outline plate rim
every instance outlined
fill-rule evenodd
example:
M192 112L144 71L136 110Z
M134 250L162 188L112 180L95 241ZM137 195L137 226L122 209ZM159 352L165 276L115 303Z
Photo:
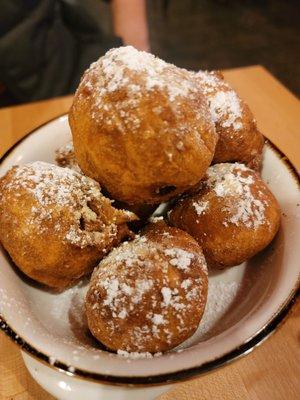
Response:
M66 374L71 377L77 378L96 383L126 386L146 387L160 385L169 385L173 383L186 381L208 373L220 367L223 367L236 360L248 354L262 343L279 328L287 318L299 298L300 293L299 282L299 275L296 284L285 301L278 310L260 330L241 345L226 353L212 360L195 367L187 368L168 373L145 376L123 376L95 373L68 365L58 360L53 363L50 362L50 357L20 337L14 329L6 322L4 317L0 314L0 330L22 350L30 356L52 369ZM280 161L285 164L299 188L300 186L300 176L297 169L285 154L269 139L265 138L265 144L271 148L279 157ZM12 146L4 152L0 159L0 167L7 157L25 140L31 135L45 126L63 117L67 117L68 113L63 113L41 124L26 134Z

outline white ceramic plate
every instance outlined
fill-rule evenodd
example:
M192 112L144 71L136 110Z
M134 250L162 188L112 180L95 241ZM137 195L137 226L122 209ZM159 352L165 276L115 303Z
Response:
M209 293L207 309L197 332L177 349L158 357L139 359L130 359L102 350L88 333L82 307L83 299L88 280L82 281L79 285L60 294L56 294L44 290L33 284L16 270L6 252L1 248L0 261L0 314L2 319L1 328L26 351L38 359L72 375L105 382L124 384L150 384L177 381L206 372L245 354L262 341L272 332L287 313L291 306L298 286L300 263L300 197L298 176L289 162L271 145L267 143L264 158L263 177L277 198L282 208L282 223L280 231L273 243L265 251L248 262L236 267L209 275ZM38 160L53 162L55 150L70 139L70 134L67 117L63 116L44 125L28 135L4 156L0 169L0 177L13 165Z

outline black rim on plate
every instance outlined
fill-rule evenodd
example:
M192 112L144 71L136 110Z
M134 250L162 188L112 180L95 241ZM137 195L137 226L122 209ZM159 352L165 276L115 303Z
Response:
M25 352L34 358L52 368L69 375L87 380L106 384L121 385L136 385L147 386L163 384L169 384L190 379L209 372L219 367L224 366L233 361L249 353L256 347L267 339L281 324L287 316L296 302L300 292L297 283L286 302L264 327L260 331L247 341L233 350L213 360L198 366L164 374L145 376L118 376L95 373L79 369L57 360L54 362L50 362L51 357L38 350L25 340L20 337L6 322L3 316L0 315L0 329L16 344ZM267 140L268 145L279 157L286 165L300 188L300 177L295 167L283 153L271 142ZM19 144L42 127L65 115L63 114L50 120L31 131L18 141L9 149L3 155L0 160L0 166L3 162Z

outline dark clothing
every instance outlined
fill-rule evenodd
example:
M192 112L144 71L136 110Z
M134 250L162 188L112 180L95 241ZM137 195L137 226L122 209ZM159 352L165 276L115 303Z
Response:
M0 0L0 81L6 88L11 98L18 102L24 102L62 95L74 92L82 74L89 64L97 59L110 48L121 45L120 39L106 36L101 29L80 4L72 3L62 0Z

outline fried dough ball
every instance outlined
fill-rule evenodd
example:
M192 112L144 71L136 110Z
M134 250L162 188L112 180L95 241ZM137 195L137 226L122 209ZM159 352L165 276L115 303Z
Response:
M139 51L130 46L110 50L86 71L77 90L69 114L69 121L72 133L76 157L83 172L100 183L114 199L131 204L139 204L143 203L158 204L186 191L201 179L212 160L217 140L214 126L204 97L195 77L187 71L176 67L161 60L148 53Z
M254 170L259 170L262 162L262 151L264 143L264 138L257 128L255 120L248 106L224 80L223 75L219 72L208 72L200 71L196 74L199 80L200 85L208 101L213 120L219 137L214 156L213 163L233 162L237 161L245 164Z
M168 350L175 347L192 335L197 328L203 313L206 304L208 283L206 263L200 247L188 234L178 229L169 227L163 223L157 223L150 226L142 236L138 236L132 242L125 242L115 249L104 259L100 262L99 267L94 270L86 299L86 311L89 328L94 336L108 348L115 351L140 352L147 352L154 353Z
M209 266L217 268L222 268L237 265L250 258L263 249L271 242L279 228L280 222L280 208L276 199L256 172L251 170L242 164L223 163L214 165L210 167L198 193L188 198L180 200L169 214L169 219L172 225L176 226L186 231L195 238L202 248Z
M114 246L131 233L125 223L135 218L134 214L113 208L110 201L103 196L98 183L72 170L41 162L34 162L23 166L13 167L0 181L0 239L4 247L20 270L33 279L50 287L61 289L73 284L81 277L90 272L100 259Z

